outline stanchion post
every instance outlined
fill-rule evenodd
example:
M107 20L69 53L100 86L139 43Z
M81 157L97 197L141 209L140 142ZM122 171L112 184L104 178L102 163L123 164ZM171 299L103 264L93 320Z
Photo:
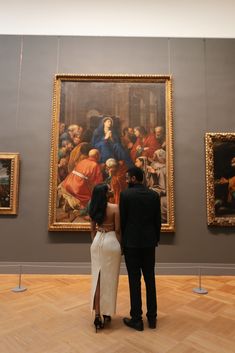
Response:
M201 267L199 267L199 287L193 288L193 292L197 293L198 294L207 294L208 292L207 290L201 287Z
M22 287L21 285L22 269L22 265L20 265L19 268L19 285L11 290L14 292L23 292L27 290L27 289L26 287Z

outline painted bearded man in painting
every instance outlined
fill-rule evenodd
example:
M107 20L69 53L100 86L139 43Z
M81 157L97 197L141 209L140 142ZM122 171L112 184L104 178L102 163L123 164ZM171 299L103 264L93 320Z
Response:
M63 199L64 205L64 210L67 211L71 210L72 211L79 210L80 215L83 210L86 215L86 211L88 203L91 199L92 191L95 185L103 181L100 165L98 163L100 156L99 150L94 149L89 150L88 158L84 159L77 163L74 169L65 179L58 187L58 196ZM78 214L74 213L75 217Z

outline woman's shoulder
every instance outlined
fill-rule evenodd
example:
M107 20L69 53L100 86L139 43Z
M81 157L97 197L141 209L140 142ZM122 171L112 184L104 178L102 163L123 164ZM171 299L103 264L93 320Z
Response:
M119 209L117 204L113 204L109 203L107 205L105 221L103 222L106 223L113 224L115 215L117 215L119 213Z

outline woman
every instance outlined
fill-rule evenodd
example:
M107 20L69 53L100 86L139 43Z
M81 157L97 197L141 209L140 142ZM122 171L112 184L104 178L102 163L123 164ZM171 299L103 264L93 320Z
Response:
M147 176L146 178L147 172L147 157L141 156L143 157L137 157L135 161L135 166L141 169L142 169L143 173L144 173L143 178L143 182L144 186L148 187Z
M128 168L133 166L129 153L129 151L125 149L122 145L117 131L114 127L113 119L107 115L100 123L97 129L94 131L91 143L94 148L98 149L101 155L100 162L104 164L108 158L113 158L117 160L117 161L124 160Z
M92 196L89 208L89 213L91 220L91 239L92 237L91 254L92 280L92 309L95 310L95 318L94 323L96 331L103 328L105 323L111 321L111 316L116 312L116 303L119 272L120 268L121 252L120 241L121 243L120 226L119 209L118 205L109 203L108 199L111 193L107 184L97 184L93 190ZM103 315L103 322L101 316L101 315Z

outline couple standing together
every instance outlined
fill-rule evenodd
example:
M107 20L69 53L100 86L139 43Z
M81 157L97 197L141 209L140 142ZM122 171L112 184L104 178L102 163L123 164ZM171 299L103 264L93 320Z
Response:
M126 180L129 187L120 194L120 202L119 206L108 202L110 190L107 184L98 184L93 191L89 211L91 222L91 235L92 239L91 252L92 282L92 307L95 311L95 318L94 323L96 331L104 327L105 324L111 321L111 316L115 313L119 272L121 257L121 248L124 255L128 274L130 297L130 314L131 318L123 318L124 324L139 331L143 331L144 327L142 317L141 282L141 272L143 275L146 288L147 319L150 328L156 328L157 310L157 304L155 280L155 248L160 240L161 218L160 201L157 193L147 188L143 185L143 170L137 167L132 167L127 171Z

